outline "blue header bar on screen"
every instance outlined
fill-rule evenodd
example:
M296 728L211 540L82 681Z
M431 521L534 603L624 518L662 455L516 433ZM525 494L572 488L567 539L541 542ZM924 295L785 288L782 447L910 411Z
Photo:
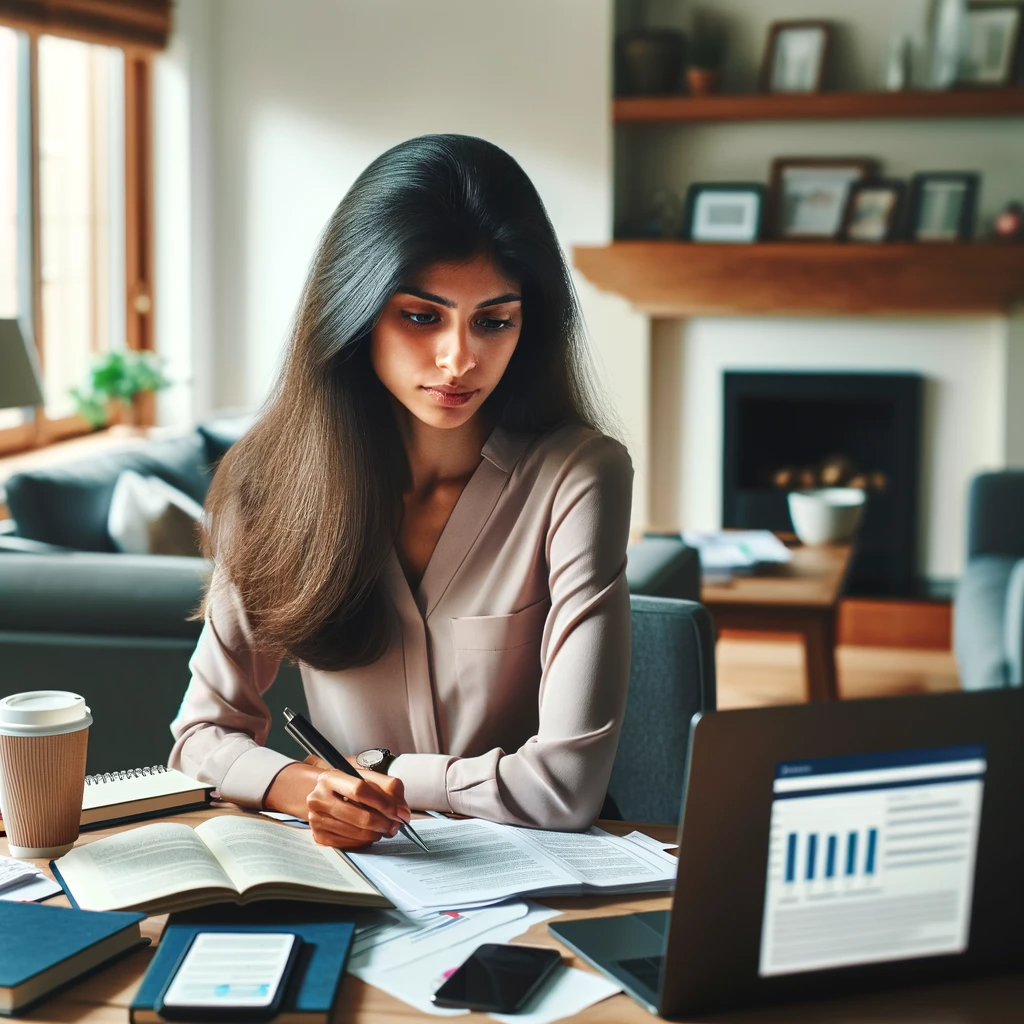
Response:
M778 763L772 790L776 799L849 791L935 784L983 777L986 770L986 748L984 744L971 744L962 746L832 757Z

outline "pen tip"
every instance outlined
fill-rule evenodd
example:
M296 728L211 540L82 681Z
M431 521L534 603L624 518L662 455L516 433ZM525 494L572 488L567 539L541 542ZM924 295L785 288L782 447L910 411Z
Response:
M285 707L283 711L284 716L286 720L291 721L294 717L295 713L289 708Z

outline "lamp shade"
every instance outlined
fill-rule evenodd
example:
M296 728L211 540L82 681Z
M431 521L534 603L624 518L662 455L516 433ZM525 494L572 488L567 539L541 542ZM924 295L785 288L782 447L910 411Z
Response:
M35 356L25 343L18 321L14 319L0 319L0 409L34 406L43 404L43 398Z

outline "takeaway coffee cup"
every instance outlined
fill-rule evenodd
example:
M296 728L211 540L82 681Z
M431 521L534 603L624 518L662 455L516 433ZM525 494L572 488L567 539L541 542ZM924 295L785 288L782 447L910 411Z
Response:
M36 690L0 698L0 806L12 856L23 858L55 858L69 851L78 837L83 798L88 732L92 717L83 697L71 692L55 690Z

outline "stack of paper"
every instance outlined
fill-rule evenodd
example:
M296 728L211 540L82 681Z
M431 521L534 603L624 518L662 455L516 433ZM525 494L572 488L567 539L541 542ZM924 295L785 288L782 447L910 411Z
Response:
M675 884L677 859L661 851L595 828L581 834L516 828L478 819L456 820L434 819L416 822L416 830L430 850L425 853L401 835L379 841L365 852L348 853L349 857L378 890L403 911L475 908L526 895L610 894L667 891Z
M727 573L751 569L760 564L785 564L791 561L792 553L772 532L765 530L702 532L687 531L682 534L685 543L698 551L703 573Z
M0 900L23 902L39 901L61 892L61 888L32 864L7 857L0 856Z

